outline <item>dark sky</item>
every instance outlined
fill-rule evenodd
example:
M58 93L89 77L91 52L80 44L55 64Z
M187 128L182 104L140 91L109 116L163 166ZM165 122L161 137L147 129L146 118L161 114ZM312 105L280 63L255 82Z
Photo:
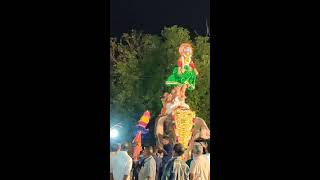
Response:
M202 35L206 34L206 28L205 23L207 18L210 26L210 0L140 0L110 0L110 35L119 37L122 33L130 31L131 29L142 30L147 33L159 34L165 26L178 25L187 28L190 32L194 33L194 29L198 33Z

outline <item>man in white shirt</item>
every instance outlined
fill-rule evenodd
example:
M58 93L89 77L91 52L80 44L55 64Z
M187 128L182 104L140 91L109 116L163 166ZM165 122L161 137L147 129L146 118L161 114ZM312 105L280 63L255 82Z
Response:
M203 154L203 146L199 143L195 143L192 152L193 150L193 154L194 158L191 163L190 168L190 180L209 180L210 178L210 162Z
M111 147L110 158L110 162L111 162L113 157L114 157L120 152L121 146L120 144L112 144Z
M155 180L156 176L156 162L152 155L153 151L153 149L150 145L150 147L145 147L145 149L143 151L144 160L143 160L139 174L139 180Z
M112 159L119 153L121 148L121 144L112 144L111 147L110 157L110 161L108 162L112 162Z
M127 143L125 143L121 145L121 149L119 153L114 157L110 163L110 176L112 180L130 180L127 178L129 178L132 167L132 158L128 155L127 150L128 152L129 144Z

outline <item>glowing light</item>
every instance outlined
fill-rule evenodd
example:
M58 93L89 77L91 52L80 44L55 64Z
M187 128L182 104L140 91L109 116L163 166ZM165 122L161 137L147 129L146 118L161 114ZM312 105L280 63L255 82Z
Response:
M110 137L113 138L119 137L118 136L118 131L115 129L111 129L110 133Z

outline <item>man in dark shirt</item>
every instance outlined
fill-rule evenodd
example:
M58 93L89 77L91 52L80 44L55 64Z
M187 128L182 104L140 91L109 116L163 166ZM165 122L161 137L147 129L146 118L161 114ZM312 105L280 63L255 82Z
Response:
M173 154L173 147L169 142L169 138L168 136L164 136L162 141L163 145L163 151L164 155L163 156L162 163L163 167L165 166L168 161L172 158Z
M139 171L140 171L142 163L144 158L143 157L143 151L141 151L139 157L140 158L136 161L134 161L133 166L133 178L134 180L138 180Z

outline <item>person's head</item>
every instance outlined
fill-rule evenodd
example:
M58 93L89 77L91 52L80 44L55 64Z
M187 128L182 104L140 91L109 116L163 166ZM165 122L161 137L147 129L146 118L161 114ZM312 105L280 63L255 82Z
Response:
M186 56L191 56L192 55L192 51L190 47L188 47L184 49L184 52Z
M163 150L165 151L164 154L164 156L173 156L173 149L170 144L167 144L163 146Z
M182 156L184 153L184 148L182 144L180 143L178 143L174 145L174 156Z
M164 146L165 145L169 144L169 136L163 136L162 142Z
M191 44L187 43L182 43L179 48L179 51L180 55L187 56L191 56L193 52L191 51L193 51L192 48Z
M203 147L200 143L196 142L194 145L192 150L194 157L196 157L200 156L203 152Z
M198 138L194 141L200 144L202 146L203 150L203 152L202 150L203 154L206 154L207 152L207 146L205 142L206 142L206 140L202 138Z
M145 147L143 151L143 155L144 157L148 157L152 155L153 153L153 147L152 146L149 146Z
M121 146L118 144L112 144L111 146L111 150L112 152L116 152L120 151Z
M126 142L122 144L121 147L121 151L128 151L129 147L129 143Z
M161 149L158 149L157 156L161 158L163 158L164 153L163 152Z

